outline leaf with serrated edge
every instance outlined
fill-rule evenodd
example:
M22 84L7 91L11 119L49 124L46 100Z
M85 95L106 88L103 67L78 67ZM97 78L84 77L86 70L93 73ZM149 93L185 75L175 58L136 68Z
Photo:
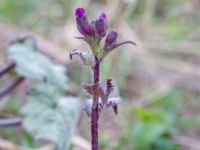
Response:
M8 49L7 54L8 52L8 58L13 61L16 65L15 69L16 69L17 74L24 77L35 81L44 82L44 81L49 83L58 88L64 90L68 89L66 85L67 79L65 74L66 70L67 69L60 65L56 65L52 63L48 57L41 53L36 49L37 47L35 41L30 42L29 38L26 38L18 42L17 41L11 45Z
M35 137L35 139L47 141L50 141L57 144L58 149L66 149L69 145L70 138L73 130L78 119L79 114L80 110L80 102L77 98L71 97L65 97L57 99L56 103L49 99L51 96L46 97L46 96L40 93L40 97L35 96L31 96L26 104L22 109L23 121L23 127ZM45 102L44 100L45 96L47 100Z
M100 86L103 92L102 91L102 95L100 95L101 99L102 99L103 103L107 101L113 89L113 86L111 82L113 80L110 79L109 79L102 81L100 84Z

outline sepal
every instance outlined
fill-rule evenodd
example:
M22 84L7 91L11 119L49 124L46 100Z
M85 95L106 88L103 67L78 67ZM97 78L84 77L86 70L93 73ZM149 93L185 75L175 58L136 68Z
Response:
M125 42L121 42L113 46L110 50L114 50L114 49L126 44L131 44L136 46L136 43L132 41L123 41Z
M74 55L78 55L82 60L84 64L84 65L93 66L94 66L94 57L92 51L88 51L84 52L80 50L75 49L71 51L70 54L70 59L72 60Z
M115 49L123 45L128 44L136 45L136 43L132 41L126 41L118 43L117 44L115 43L109 44L111 45L107 44L106 45L106 41L103 48L101 51L102 52L100 56L101 61L102 60L111 52ZM116 40L114 41L116 42Z
M119 103L123 102L122 101L120 97L115 97L113 98L109 98L106 103L103 102L101 98L99 98L98 105L99 111L103 111L101 110L106 109L112 107L114 111L114 112L117 116L118 112L118 107ZM92 108L93 104L93 100L91 99L86 99L88 100L84 100L83 105L83 109L90 118L91 116Z

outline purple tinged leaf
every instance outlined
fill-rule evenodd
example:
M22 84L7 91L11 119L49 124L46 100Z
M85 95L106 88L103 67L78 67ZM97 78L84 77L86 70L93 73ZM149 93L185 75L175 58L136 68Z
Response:
M92 84L94 85L90 84L82 84L82 86L86 92L90 94L91 95L93 95L99 92L99 89L97 84Z
M106 102L108 99L110 95L113 90L113 86L111 82L112 80L111 79L107 79L107 80L101 82L100 85L100 86L102 90L102 94L99 96L101 97L103 102Z
M100 98L101 96L102 101L105 102L107 101L110 95L113 90L113 86L111 82L111 79L106 79L108 80L101 81L100 84L82 84L83 87L85 91L91 95L97 94Z

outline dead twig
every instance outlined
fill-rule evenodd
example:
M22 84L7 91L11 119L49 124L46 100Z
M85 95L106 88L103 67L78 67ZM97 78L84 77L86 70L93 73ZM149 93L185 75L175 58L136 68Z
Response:
M0 92L0 98L4 97L6 95L10 92L24 80L24 77L20 77L16 78L13 82L9 84L1 91Z
M10 63L10 64L6 66L0 70L0 78L2 76L15 67L15 64L14 63Z
M21 126L21 122L22 123L20 118L7 118L5 119L0 119L0 128L3 127L12 127Z

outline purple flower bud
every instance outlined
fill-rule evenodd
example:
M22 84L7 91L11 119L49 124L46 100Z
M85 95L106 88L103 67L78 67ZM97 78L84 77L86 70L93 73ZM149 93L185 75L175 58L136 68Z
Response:
M84 14L85 16L85 12L84 8L77 8L75 14L77 15L75 16L82 17Z
M106 15L107 14L103 13L99 16L99 18L106 19L107 19Z
M85 36L90 36L92 34L92 30L89 22L85 12L84 8L77 8L75 13L76 15L76 17L77 27L80 33Z
M117 37L118 37L118 33L116 31L112 30L108 33L108 34L105 40L106 45L113 45L111 44L116 43Z
M96 34L103 37L106 35L106 31L108 27L108 25L106 15L105 13L102 13L95 22L95 26Z

